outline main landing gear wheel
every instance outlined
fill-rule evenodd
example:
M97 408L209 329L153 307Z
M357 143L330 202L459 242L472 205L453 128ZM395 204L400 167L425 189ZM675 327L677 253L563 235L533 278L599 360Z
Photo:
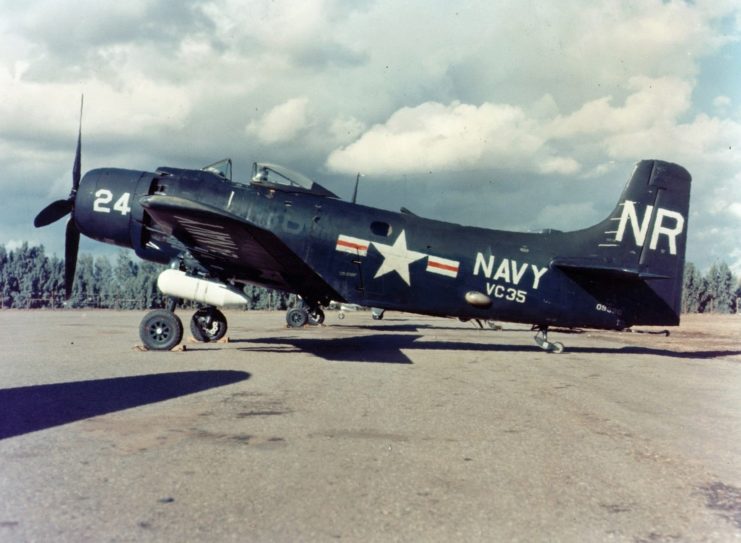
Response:
M541 327L538 331L534 338L539 347L547 352L551 352L555 354L561 354L564 350L564 345L559 342L552 342L548 341L548 331L547 327Z
M286 315L286 320L289 327L293 327L298 328L302 327L309 322L309 315L308 311L304 308L293 308L288 311Z
M322 309L318 308L314 311L309 310L308 315L308 324L313 325L321 325L325 319L325 315Z
M181 320L173 313L167 310L157 309L149 312L141 321L139 329L140 337L146 348L150 350L171 350L181 342L183 333L183 328Z
M192 317L190 323L190 332L197 341L206 342L217 341L224 337L227 331L227 324L226 317L217 309L212 307L210 308L202 308L196 311Z

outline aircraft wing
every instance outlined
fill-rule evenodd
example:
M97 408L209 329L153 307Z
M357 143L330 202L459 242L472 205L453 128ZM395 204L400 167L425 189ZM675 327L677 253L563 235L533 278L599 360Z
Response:
M335 291L274 233L228 212L194 201L174 196L154 195L141 198L140 202L159 229L174 237L188 249L194 258L215 276L224 279L232 277L259 285L303 294L324 295L334 299L340 299Z

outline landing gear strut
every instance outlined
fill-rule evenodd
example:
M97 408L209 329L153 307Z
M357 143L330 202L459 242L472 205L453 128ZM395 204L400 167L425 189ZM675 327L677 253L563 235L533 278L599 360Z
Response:
M174 298L168 298L165 309L159 309L151 311L145 315L140 324L139 330L141 339L145 347L149 350L171 350L181 342L183 335L183 325L181 319L174 313L178 300ZM205 342L217 341L225 336L227 329L227 321L225 315L215 307L209 306L197 310L190 320L190 331L196 341Z
M227 329L227 322L225 317L221 311L214 307L210 306L205 308L198 309L191 318L190 325L190 329L191 333L196 340L203 342L217 341L225 336Z
M320 325L324 322L325 318L325 314L321 308L317 306L313 311L311 310L308 311L308 317L309 317L308 321L310 325Z
M321 325L325 319L325 314L318 303L310 303L303 301L299 306L289 310L286 315L286 320L289 327L301 327L307 324L312 325Z
M538 333L534 337L535 341L541 349L550 352L557 354L563 352L564 348L563 344L559 342L552 342L548 341L548 326L538 326Z

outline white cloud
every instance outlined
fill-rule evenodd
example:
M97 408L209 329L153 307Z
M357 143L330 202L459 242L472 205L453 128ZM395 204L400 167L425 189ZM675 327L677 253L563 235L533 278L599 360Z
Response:
M262 142L270 144L288 142L295 139L309 124L308 107L308 97L292 98L274 107L258 120L250 122L246 129L248 134L257 136Z
M573 229L572 217L589 216L595 216L594 205L589 202L581 202L579 203L569 203L554 205L548 205L540 212L534 223L544 228L552 228L564 230L568 230Z
M553 137L560 138L599 134L631 132L659 124L675 123L680 115L687 111L691 104L692 83L673 77L668 77L653 79L643 76L636 76L628 80L627 87L631 92L626 99L624 106L612 106L612 96L601 97L586 103L577 111L569 115L557 116L551 124L549 131Z
M575 174L581 170L581 163L570 157L552 157L546 159L541 163L539 165L538 170L543 174L560 174L564 175Z
M741 202L732 202L728 207L728 211L729 211L731 215L735 216L737 219L741 220Z
M435 102L427 102L415 107L405 107L393 113L385 123L374 125L356 141L331 153L327 160L328 168L342 172L362 171L368 174L406 173L476 167L483 164L513 167L519 165L531 170L532 157L546 153L538 125L519 107L486 103L478 106L456 102L446 105ZM578 163L567 157L547 157L542 166L535 164L536 169L549 173L571 173L579 168Z
M741 122L700 114L688 121L684 120L691 107L692 83L674 77L650 78L641 76L630 79L626 85L631 91L620 104L610 96L596 98L569 114L560 114L547 95L535 102L530 110L522 106L486 102L479 106L454 102L449 105L431 102L397 110L384 123L374 125L354 142L334 150L327 159L328 167L336 171L348 172L360 170L367 173L384 174L420 172L458 168L511 168L547 174L574 175L588 167L584 177L597 177L606 173L610 162L617 160L633 162L643 158L660 158L701 166L713 162L741 168L741 153L733 144L741 139Z
M27 194L65 193L76 133L79 94L87 94L83 132L84 164L145 167L162 164L197 166L224 155L234 156L237 177L240 159L248 163L278 147L282 160L315 175L327 166L336 171L382 175L407 174L409 186L428 182L432 176L413 176L414 172L468 170L459 180L469 182L503 168L519 180L527 172L530 191L553 185L552 198L568 200L575 221L589 210L562 190L563 177L583 177L584 200L601 197L600 183L623 176L633 162L647 156L674 160L686 166L694 176L690 237L725 223L711 245L728 254L741 233L734 207L714 214L715 201L741 202L741 120L733 88L715 88L704 59L713 55L716 68L723 60L722 44L739 39L741 6L732 0L625 2L621 0L524 3L514 0L428 4L418 0L347 3L336 0L310 0L301 4L264 0L213 0L178 3L143 0L114 5L86 0L36 0L30 3L5 2L0 30L0 189L34 205L24 214L30 216L43 206ZM6 217L0 229L8 238L22 239L28 226ZM479 195L456 191L456 206L463 209ZM501 213L526 198L518 187ZM388 195L377 202L397 208L397 201Z
M99 134L136 135L152 129L162 130L175 128L182 125L190 111L192 99L183 88L151 80L140 76L128 78L126 86L116 87L94 80L83 84L67 82L51 83L29 82L15 79L7 72L0 70L0 85L3 89L4 99L0 101L0 121L5 136L22 134L31 135L54 133L68 135L71 127L76 127L79 117L79 100L84 90L87 95L84 117L84 129L86 134Z
M731 105L731 100L729 97L721 95L714 98L713 101L713 106L717 109L723 111Z
M6 242L5 241L4 248L8 251L14 251L18 249L25 243L27 243L27 241L23 240L10 240Z
M365 124L353 117L340 117L332 120L329 127L329 131L331 138L339 144L344 144L352 141L361 135L365 128Z

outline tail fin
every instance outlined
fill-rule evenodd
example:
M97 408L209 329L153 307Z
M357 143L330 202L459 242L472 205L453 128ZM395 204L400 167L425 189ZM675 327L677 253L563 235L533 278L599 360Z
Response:
M626 325L638 324L677 325L679 320L687 232L691 175L679 165L657 160L645 160L638 163L615 208L609 217L593 227L570 234L574 242L572 255L555 258L552 264L567 272L598 299L603 299L608 307L617 308L622 314ZM608 275L617 279L610 283L594 281L594 275Z

